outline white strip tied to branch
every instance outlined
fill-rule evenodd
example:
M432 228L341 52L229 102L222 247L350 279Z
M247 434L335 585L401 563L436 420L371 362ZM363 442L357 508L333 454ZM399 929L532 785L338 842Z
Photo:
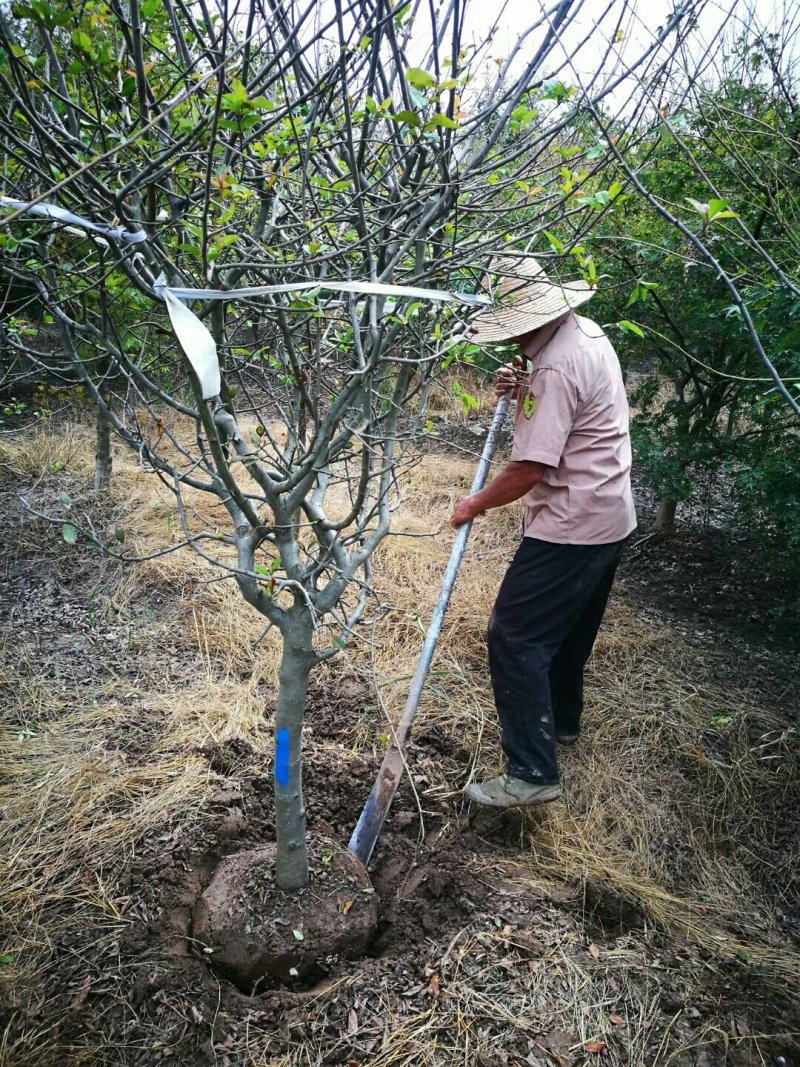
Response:
M196 315L181 301L194 299L211 300L234 300L258 296L317 290L364 295L407 297L425 300L458 302L470 305L490 304L489 296L382 283L323 279L311 282L298 282L223 290L207 288L194 289L167 286L165 277L162 273L154 283L155 292L164 299L175 334L200 383L203 399L211 399L220 393L221 379L216 344L208 329Z
M168 287L163 272L154 283L155 292L165 301L172 325L180 345L199 379L203 399L212 399L220 394L221 378L216 344L207 328L181 300L233 300L257 296L316 290L356 294L395 297L408 297L425 300L457 302L469 305L490 304L489 296L383 283L325 280L239 288L230 290L177 288ZM145 231L130 232L121 227L116 228L93 222L55 204L26 202L0 195L0 206L45 217L57 222L73 226L121 241L137 244L149 240Z
M73 225L89 231L121 241L137 244L148 240L148 235L142 230L130 232L121 227L113 227L103 224L96 224L57 205L48 203L33 204L4 196L0 196L0 206L41 216L61 223Z

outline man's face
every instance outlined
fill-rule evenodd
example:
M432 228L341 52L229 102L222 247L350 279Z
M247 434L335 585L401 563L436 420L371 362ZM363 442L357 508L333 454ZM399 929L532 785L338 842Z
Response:
M533 341L540 328L518 336L512 339L512 342L518 346L521 355L524 355L525 348Z

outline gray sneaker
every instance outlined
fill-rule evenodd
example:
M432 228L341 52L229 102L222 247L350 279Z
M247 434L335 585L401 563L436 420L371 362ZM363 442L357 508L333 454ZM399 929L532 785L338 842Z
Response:
M556 733L556 741L561 744L568 745L575 744L580 738L580 732L574 733Z
M561 783L534 784L507 774L503 774L489 781L481 783L471 783L464 789L467 797L479 804L499 808L509 808L534 805L554 801L561 796Z

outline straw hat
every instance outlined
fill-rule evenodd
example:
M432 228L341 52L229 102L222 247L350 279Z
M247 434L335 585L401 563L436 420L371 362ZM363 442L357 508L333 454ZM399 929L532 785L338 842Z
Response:
M554 320L591 299L596 291L584 280L571 281L563 285L552 282L535 259L519 259L512 257L503 257L493 261L489 270L495 285L488 286L495 303L472 320L469 329L469 339L479 343L505 341L530 332Z

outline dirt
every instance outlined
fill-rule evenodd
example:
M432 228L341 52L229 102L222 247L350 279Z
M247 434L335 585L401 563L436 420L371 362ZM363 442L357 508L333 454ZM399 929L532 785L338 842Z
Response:
M715 633L725 644L749 643L765 648L788 651L800 649L800 589L797 582L777 574L766 567L752 536L735 530L685 525L670 538L650 537L645 526L633 536L621 575L626 581L625 589L642 607L660 609L672 617L699 622L702 629Z
M114 873L114 907L103 920L44 909L38 925L63 931L52 939L49 966L21 995L0 1005L0 1023L9 1027L0 1054L2 1067L151 1067L168 1062L180 1067L251 1067L455 1063L448 1052L467 1028L470 1067L573 1067L609 1063L714 1067L799 1063L800 1009L794 979L778 982L741 954L720 958L654 921L640 898L601 877L524 885L510 874L519 856L535 850L539 815L469 813L455 792L466 782L472 755L456 735L431 724L417 734L408 750L414 786L404 777L370 870L373 894L349 888L348 873L335 868L330 895L338 919L351 898L378 920L374 933L346 947L316 943L306 973L301 956L281 960L267 984L254 971L229 982L224 961L209 961L210 937L196 911L221 871L236 870L236 886L252 881L252 863L274 837L272 769L262 737L204 744L195 754L207 764L211 794L191 820L176 818L145 834ZM0 576L0 614L7 668L23 686L33 660L49 660L45 679L69 701L77 692L86 702L109 681L133 687L141 668L139 630L151 621L146 609L121 614L108 599L104 570L90 554L7 550ZM789 592L762 578L733 541L695 529L669 544L652 539L630 550L621 571L619 593L701 640L744 649L759 662L758 672L742 657L740 672L772 687L776 698L786 684L789 628L768 630L766 620L793 618ZM386 728L366 681L334 672L313 684L308 706L304 772L309 830L313 839L346 843L379 767L380 751L355 751L347 741L361 725L377 738ZM310 950L321 929L306 917L286 914L277 893L262 897L258 921L285 917ZM119 748L131 764L149 757L134 699L120 728ZM179 676L187 655L159 630L159 661ZM85 857L86 873L103 885L106 874ZM35 1049L23 1037L34 1030L48 1035ZM240 891L221 885L230 907ZM444 779L452 790L448 796L434 785ZM327 851L316 850L317 876ZM635 1016L647 1004L646 1023Z
M276 849L273 844L231 854L219 863L192 913L190 934L194 949L201 950L214 970L249 995L277 986L306 987L328 975L343 960L359 959L374 939L378 920L378 901L366 871L357 857L328 838L313 837L308 841L310 874L309 883L296 892L283 892L276 883Z
M126 870L120 892L131 904L111 953L97 953L97 931L89 928L58 948L60 983L44 989L47 1017L55 1022L61 1047L75 1047L74 1057L103 1038L102 1064L147 1067L166 1061L178 1065L282 1063L305 1043L317 1050L319 1064L367 1065L386 1038L388 1017L395 1026L428 1011L446 1021L448 1004L466 984L483 1003L471 1004L491 1052L477 1064L579 1065L590 1060L573 1027L542 1026L535 1017L511 1028L503 1022L502 1001L513 993L523 1004L532 980L554 968L562 977L550 996L566 1000L570 969L601 976L608 996L609 1040L626 1057L631 1001L644 997L653 1007L651 1056L667 1031L676 1049L696 1042L709 1026L734 1027L734 1035L792 1030L788 997L741 960L717 961L650 923L643 908L600 878L533 891L508 880L498 869L503 858L511 862L535 835L535 824L514 813L468 816L464 810L425 797L426 834L421 841L413 793L404 782L382 836L371 875L380 906L378 931L359 961L332 954L312 988L298 990L294 981L248 995L210 968L203 939L193 936L192 914L222 861L261 849L272 833L272 783L261 756L242 740L208 752L220 778L200 820L192 826L166 826L143 842ZM352 757L337 764L313 740L309 747L307 785L310 831L345 841L378 766L375 757ZM457 740L438 737L434 748L417 739L413 762L444 761L467 775ZM671 1062L716 1067L754 1064L745 1044L705 1059L688 1054ZM758 1055L791 1056L790 1041L760 1041ZM311 734L329 720L329 708L312 714ZM236 780L224 779L224 768L237 766ZM262 1059L250 1059L256 1046Z

